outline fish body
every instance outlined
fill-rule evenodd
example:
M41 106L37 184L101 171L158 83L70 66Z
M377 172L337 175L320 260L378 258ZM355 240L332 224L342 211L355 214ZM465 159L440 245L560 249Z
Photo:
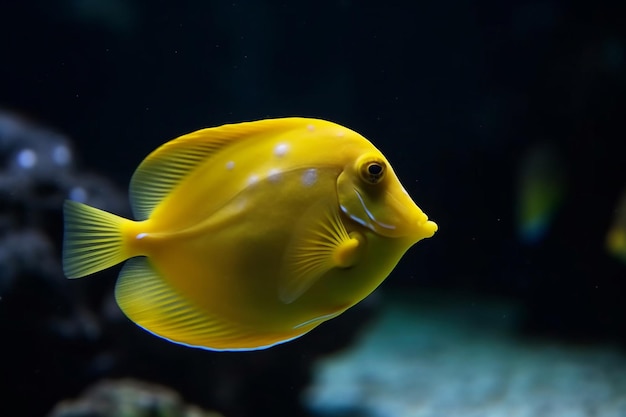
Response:
M612 222L606 235L606 239L605 246L609 254L625 263L626 261L626 189L622 191L622 193L614 212L614 217Z
M367 296L385 279L409 247L421 239L432 236L437 228L408 196L385 157L360 134L334 123L317 119L289 118L263 120L200 130L168 142L149 155L134 173L130 188L131 200L136 222L69 200L65 205L64 269L69 278L81 277L127 260L116 285L116 300L125 314L142 328L176 343L216 350L247 350L265 348L299 337L326 320L335 317Z
M517 202L516 206L517 216L517 229L518 237L522 243L533 246L540 243L549 232L552 223L564 200L566 192L566 175L565 168L558 150L553 144L542 142L531 147L522 154L520 166L518 172Z

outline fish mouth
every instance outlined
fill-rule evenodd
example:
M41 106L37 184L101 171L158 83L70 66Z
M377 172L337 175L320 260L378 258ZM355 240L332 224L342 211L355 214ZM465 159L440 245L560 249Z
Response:
M417 228L420 232L419 235L419 239L428 238L432 237L438 230L438 225L434 222L428 219L428 217L424 214L426 219L418 224Z

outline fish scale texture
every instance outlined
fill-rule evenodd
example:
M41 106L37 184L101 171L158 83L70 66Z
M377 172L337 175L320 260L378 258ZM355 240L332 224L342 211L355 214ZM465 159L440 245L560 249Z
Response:
M313 382L305 396L305 404L316 416L349 417L439 417L443 416L482 417L626 417L626 354L609 346L578 346L548 340L528 341L515 336L516 311L503 305L483 305L478 307L473 303L445 309L453 303L442 302L438 307L414 307L421 302L413 300L412 305L396 300L386 305L381 314L363 333L353 347L316 364Z

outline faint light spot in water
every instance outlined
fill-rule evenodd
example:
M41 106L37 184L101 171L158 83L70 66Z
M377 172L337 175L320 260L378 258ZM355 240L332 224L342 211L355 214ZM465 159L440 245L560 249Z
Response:
M69 195L69 199L74 201L81 202L86 202L88 195L87 191L82 187L75 187L70 190Z
M315 129L315 127L311 124L310 123L307 127L307 130L311 132L313 132Z
M616 39L609 39L604 42L603 49L605 65L610 71L616 71L624 66L626 54L626 50L623 44Z
M315 169L308 169L303 173L301 181L304 186L309 187L313 185L317 180L317 170Z
M284 156L287 152L289 148L289 147L287 144L283 143L279 143L274 149L274 155L278 157L280 157Z
M29 149L23 149L18 153L17 157L17 161L20 167L27 169L29 169L35 166L37 162L37 155L33 150Z
M5 114L0 114L0 136L7 138L16 136L18 132L22 129L21 123L13 117L9 116Z
M67 165L71 159L71 153L67 146L63 145L59 145L53 148L52 154L52 158L54 162L58 165L63 166Z
M231 170L233 169L235 165L234 161L228 161L225 166L227 170Z
M281 178L281 171L277 169L271 169L268 174L268 179L269 181L274 183L278 182Z

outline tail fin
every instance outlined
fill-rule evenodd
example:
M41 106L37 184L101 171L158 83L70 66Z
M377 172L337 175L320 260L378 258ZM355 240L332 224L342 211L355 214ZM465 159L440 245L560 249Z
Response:
M78 202L67 200L64 204L65 229L63 247L63 268L65 275L69 278L79 278L99 271L115 265L130 257L123 238L123 225L132 221L107 212Z

